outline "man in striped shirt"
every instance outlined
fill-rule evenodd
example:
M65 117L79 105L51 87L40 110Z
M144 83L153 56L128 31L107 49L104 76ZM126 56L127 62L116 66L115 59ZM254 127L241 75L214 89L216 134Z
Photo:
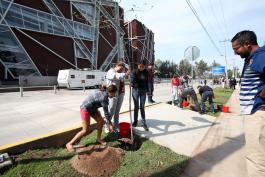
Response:
M259 47L257 40L256 34L252 31L245 30L247 31L242 31L236 34L231 41L232 43L232 47L235 53L245 60L241 78L240 99L241 113L244 117L244 123L246 144L245 148L246 152L247 167L248 171L248 175L252 177L265 177L265 111L264 110L265 102L265 46Z

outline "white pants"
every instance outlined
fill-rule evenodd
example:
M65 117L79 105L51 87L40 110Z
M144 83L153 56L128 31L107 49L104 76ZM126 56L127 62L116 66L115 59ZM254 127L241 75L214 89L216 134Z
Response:
M244 118L244 123L245 135L246 143L245 147L246 153L246 159L248 174L249 177L265 177L265 111L261 110L258 110L258 111L251 115L245 115Z
M178 90L178 86L172 86L172 104L174 104L175 99L176 95L178 100L178 94L179 96Z
M117 129L119 128L119 115L121 107L123 102L124 96L126 94L122 93L121 94L115 97L111 98L109 98L109 111L112 119L113 116L114 118L114 128Z

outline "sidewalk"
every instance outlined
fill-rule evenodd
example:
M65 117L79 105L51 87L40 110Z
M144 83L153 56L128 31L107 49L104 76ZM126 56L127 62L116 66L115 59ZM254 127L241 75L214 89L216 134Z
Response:
M188 166L185 170L181 177L246 177L247 172L246 167L244 156L244 146L245 142L243 128L243 118L239 114L239 94L237 89L232 95L230 99L228 104L232 112L227 114L225 113L218 117L216 121L216 125L210 128L210 129L203 140L193 153L192 158Z

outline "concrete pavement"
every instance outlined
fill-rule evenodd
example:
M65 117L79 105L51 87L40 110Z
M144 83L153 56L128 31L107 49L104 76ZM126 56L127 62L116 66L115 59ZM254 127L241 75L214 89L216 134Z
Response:
M223 113L217 118L215 126L212 126L200 144L195 150L192 154L192 158L188 166L185 170L181 177L247 177L247 172L246 165L244 155L245 157L244 147L245 143L243 127L243 118L239 115L240 111L239 106L239 94L237 89L231 97L228 104L231 110L231 113Z

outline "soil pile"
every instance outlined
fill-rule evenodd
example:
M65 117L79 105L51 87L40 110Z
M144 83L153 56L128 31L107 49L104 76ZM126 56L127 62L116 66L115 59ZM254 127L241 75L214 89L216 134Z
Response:
M83 148L78 149L77 152L78 154L71 159L71 163L72 167L80 173L90 176L97 177L105 177L109 176L115 172L120 166L123 159L124 154L122 150L120 149L104 146L94 145L96 146L91 146Z

